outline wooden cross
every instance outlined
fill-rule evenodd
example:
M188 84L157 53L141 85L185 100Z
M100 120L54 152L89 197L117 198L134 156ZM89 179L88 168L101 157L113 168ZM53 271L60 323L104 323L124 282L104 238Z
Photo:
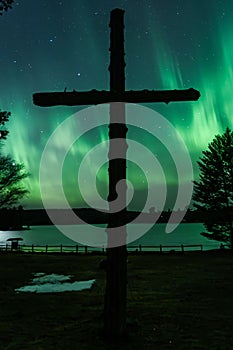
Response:
M120 210L118 213L112 214L114 200L117 198L116 185L119 181L126 178L126 157L127 145L126 140L127 128L125 122L125 111L124 102L132 103L163 102L168 103L172 101L185 101L198 100L200 93L192 88L184 90L168 90L158 91L154 90L150 91L146 90L140 91L125 91L125 72L124 49L124 10L120 9L115 9L111 11L110 24L111 31L110 38L110 91L101 91L93 90L85 92L64 92L34 93L33 98L34 104L44 107L63 105L69 106L98 104L116 102L123 102L120 104L110 104L110 113L109 136L110 142L109 155L109 191L108 200L109 204L108 237L107 259L106 270L106 284L104 314L104 322L105 334L109 337L119 337L125 334L126 328L126 299L127 269L126 256L127 252L126 247L126 226L122 224L122 218L126 217L126 189L126 185L121 195L121 204L124 209ZM117 138L122 139L121 147L116 157L116 150L111 143L111 140ZM116 238L115 234L118 234L118 241L121 241L122 245L111 248L111 244ZM116 159L110 159L113 152Z

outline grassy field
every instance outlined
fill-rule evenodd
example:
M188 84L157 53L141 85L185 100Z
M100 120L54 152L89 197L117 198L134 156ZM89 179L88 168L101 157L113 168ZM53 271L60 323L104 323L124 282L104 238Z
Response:
M127 339L117 344L105 343L101 335L103 304L103 298L105 286L105 272L99 269L100 256L20 254L0 253L0 350L10 350L91 349L95 350L106 349L190 349L233 350L233 255L226 251L176 254L128 256L128 321L129 335ZM91 290L74 292L36 294L32 293L16 293L14 289L28 284L32 278L32 274L38 272L68 274L73 275L72 281L78 280L97 279Z

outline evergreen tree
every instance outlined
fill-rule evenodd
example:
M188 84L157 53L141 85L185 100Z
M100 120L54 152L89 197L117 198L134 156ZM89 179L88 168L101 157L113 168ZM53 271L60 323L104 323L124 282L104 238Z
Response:
M221 135L216 135L213 140L208 146L207 150L202 152L203 155L198 162L197 161L200 171L200 177L198 182L194 180L194 192L193 197L195 207L198 209L207 232L200 233L207 238L228 243L233 247L233 180L233 132L227 127L225 132Z
M23 164L17 164L9 155L7 156L0 154L0 208L9 207L16 203L24 196L29 192L22 186L21 181L29 175L25 170ZM0 112L0 141L5 140L8 133L5 127L5 123L9 120L10 112Z

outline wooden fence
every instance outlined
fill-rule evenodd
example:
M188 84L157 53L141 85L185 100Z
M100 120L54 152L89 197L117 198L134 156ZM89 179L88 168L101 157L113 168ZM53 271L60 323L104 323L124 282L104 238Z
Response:
M87 254L91 253L102 254L106 253L106 248L95 248L87 246L79 245L72 246L62 245L33 245L35 244L29 245L22 245L18 244L16 248L10 244L0 245L0 251L11 252L13 251L33 253L46 253L44 254L51 253L76 253ZM147 246L141 245L136 246L128 245L126 250L130 253L144 253L148 252L169 253L182 252L193 250L203 251L203 244L197 245L183 245L185 244L177 245L165 245ZM193 247L195 249L189 249Z

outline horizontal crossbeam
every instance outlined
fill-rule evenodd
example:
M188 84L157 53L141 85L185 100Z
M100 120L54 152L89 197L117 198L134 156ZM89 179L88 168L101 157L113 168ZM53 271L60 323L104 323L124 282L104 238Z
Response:
M33 100L34 104L43 107L48 107L60 105L72 106L79 105L95 105L104 103L117 102L140 103L145 103L162 102L167 103L175 101L195 101L199 99L200 95L199 91L192 88L184 90L163 90L159 91L155 90L127 91L120 93L116 93L108 91L102 90L103 91L93 90L85 92L79 92L75 91L71 92L59 92L37 93L33 94Z

